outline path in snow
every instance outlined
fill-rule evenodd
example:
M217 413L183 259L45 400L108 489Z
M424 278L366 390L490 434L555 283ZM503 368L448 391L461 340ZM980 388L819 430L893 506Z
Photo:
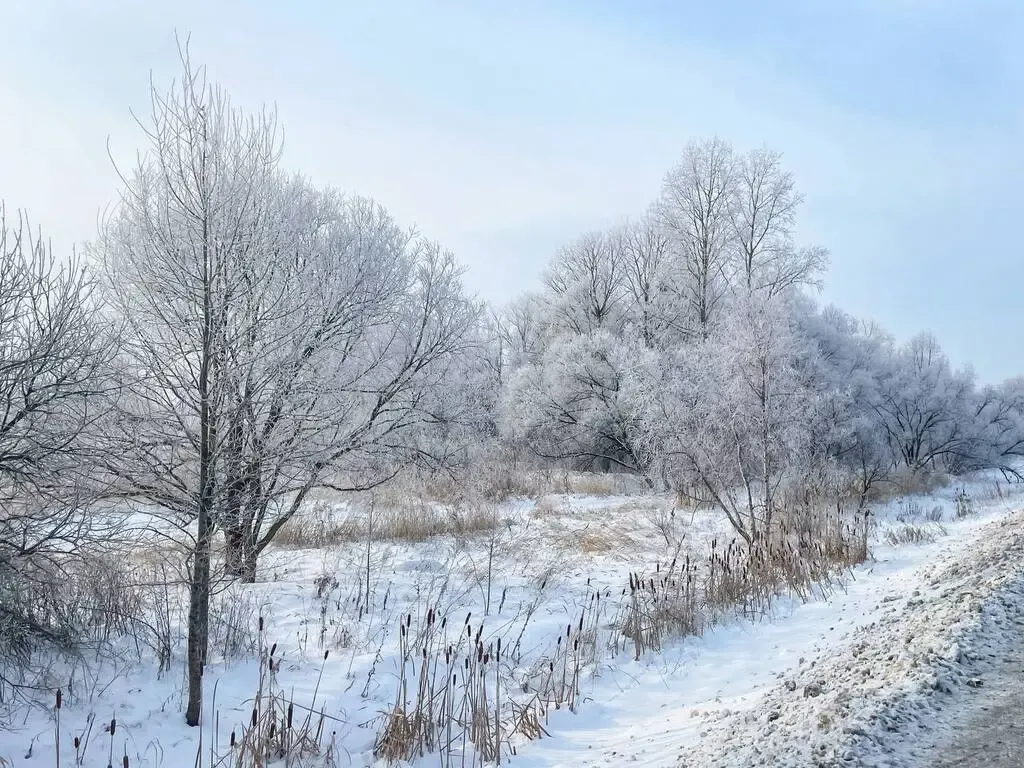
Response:
M926 765L936 768L1013 768L1024 765L1024 731L1021 727L1021 713L1024 708L1024 609L1017 614L1018 628L1013 646L1005 657L994 659L980 679L983 683L982 687L968 689L963 699L954 707L949 719L957 722L948 729L950 737L946 743L934 748L921 762L922 768Z

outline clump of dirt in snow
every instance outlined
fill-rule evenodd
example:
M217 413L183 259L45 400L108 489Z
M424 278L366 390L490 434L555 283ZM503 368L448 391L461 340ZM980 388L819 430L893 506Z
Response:
M908 595L893 594L880 597L887 607L881 619L854 632L846 643L828 650L832 655L803 662L798 672L783 679L754 708L709 724L680 765L684 767L797 766L904 766L905 743L927 732L937 710L964 686L979 685L974 669L978 661L1008 647L1008 630L1020 632L1013 619L1024 610L1024 577L1021 573L1024 544L1024 512L1018 512L978 529L976 538L927 568L925 587Z

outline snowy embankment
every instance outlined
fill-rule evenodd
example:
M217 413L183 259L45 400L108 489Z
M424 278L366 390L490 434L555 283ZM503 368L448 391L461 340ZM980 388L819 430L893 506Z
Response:
M218 765L231 754L230 735L246 732L259 679L257 649L275 644L277 689L316 724L319 757L309 753L302 765L370 766L406 679L415 680L416 664L402 661L405 630L441 652L471 628L487 649L503 637L500 705L503 763L523 768L620 765L689 766L884 765L897 747L888 728L911 732L948 690L969 682L961 662L969 660L981 620L999 618L999 597L1016 584L1024 517L1015 511L1019 488L987 477L968 485L966 495L951 487L929 496L898 499L877 510L872 559L807 603L790 597L775 599L765 616L724 618L697 637L663 639L660 653L614 643L618 596L634 571L655 572L680 551L706 552L712 539L727 540L730 534L721 516L709 511L670 515L671 500L659 497L556 496L500 508L500 525L483 532L436 537L417 543L352 541L327 547L269 552L258 585L233 587L216 600L203 732L183 726L181 634L168 670L125 655L116 668L109 661L83 660L62 711L62 762L75 764L71 738L92 729L89 760L127 754L136 768L189 765ZM54 765L55 721L45 702L19 712L0 733L0 759L24 766ZM547 736L531 741L509 728L515 714L509 699L525 702L545 691L571 705L548 706L540 719ZM418 765L474 764L473 745L462 743L413 761ZM594 639L585 652L560 640L582 615ZM117 715L115 743L103 732L103 722ZM168 612L173 625L180 626L180 606ZM595 610L596 592L611 603Z
M555 737L525 747L518 766L585 766L638 764L648 766L902 766L915 751L915 734L926 729L935 712L959 686L976 684L970 673L970 661L979 643L987 647L1008 624L1002 618L1006 601L1021 600L1021 574L1024 569L1024 513L1013 511L1013 499L995 499L977 506L978 515L940 523L934 543L875 546L873 561L855 570L845 589L824 600L780 606L771 618L752 624L738 622L686 640L674 651L641 665L626 665L602 684L582 717L565 716L552 724ZM903 501L882 511L879 533L903 529Z
M936 713L952 703L950 698L964 687L984 684L974 675L977 658L1008 642L1007 633L1021 633L1021 628L1007 620L1007 613L1018 613L1024 601L1024 513L1014 512L984 524L965 524L952 530L948 538L913 554L879 552L879 563L866 569L845 600L836 601L815 618L814 606L804 606L788 623L788 648L800 645L796 634L806 631L816 635L809 653L780 671L779 679L762 692L750 690L751 705L730 716L716 718L701 729L700 737L681 756L682 766L912 766L920 744L929 742Z

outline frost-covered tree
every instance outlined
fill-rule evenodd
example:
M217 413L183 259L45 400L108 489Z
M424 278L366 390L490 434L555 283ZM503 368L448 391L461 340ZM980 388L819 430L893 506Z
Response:
M782 154L762 148L737 157L730 180L732 184L728 207L735 261L730 277L735 287L750 292L762 292L770 298L796 285L816 285L827 262L827 252L821 247L796 247L794 240L794 229L797 211L803 200L790 173L782 168Z
M663 471L678 491L694 490L717 505L726 515L739 535L749 542L770 532L774 516L779 510L778 495L789 473L806 457L810 435L807 415L813 396L799 362L805 354L801 337L796 333L787 304L748 298L731 309L718 329L703 342L679 353L646 407L643 420L646 443L664 466Z
M973 374L968 370L954 371L933 335L923 332L893 351L879 372L878 388L872 397L872 406L878 415L895 463L915 472L925 468L942 468L961 453L971 425L971 396L974 390Z
M581 335L600 330L617 331L621 326L625 273L621 239L605 232L591 232L581 237L561 250L545 274L551 321L559 329Z
M736 160L732 147L719 138L687 145L681 160L665 177L660 196L652 210L652 217L661 226L673 255L679 277L678 284L687 308L687 331L696 338L705 338L728 289L734 232L730 214L734 194L736 174Z
M114 351L114 333L101 321L91 279L76 260L60 260L52 255L41 236L34 237L23 216L9 223L0 205L0 649L0 685L5 681L6 663L17 662L23 669L30 653L42 647L73 648L83 627L61 607L62 585L74 563L86 563L101 550L110 527L90 509L97 491L92 474L103 450L102 433L112 381L109 367Z
M452 365L476 326L477 306L463 295L460 269L451 254L401 228L373 201L316 190L300 178L286 179L277 167L279 148L272 115L243 115L186 60L183 81L167 95L154 93L148 150L125 180L123 196L94 251L105 267L111 304L125 325L122 359L126 386L119 405L122 449L106 463L121 496L160 510L194 534L190 575L188 724L199 723L202 671L206 656L212 537L218 529L225 534L227 572L248 581L255 577L257 558L314 488L365 489L386 481L412 461L444 461L444 429L450 426L450 402L443 395L454 383Z
M632 346L624 344L606 331L580 336L565 333L551 344L538 362L520 369L506 391L501 422L505 438L524 444L534 455L547 460L568 462L582 468L616 469L643 473L650 464L650 456L641 444L637 408L641 397L635 386L639 370L651 364L651 356Z
M648 348L664 347L679 342L684 321L684 311L680 297L679 277L674 267L668 239L660 227L648 218L627 224L614 231L611 236L619 241L617 252L621 254L624 285L626 292L624 297L625 333L639 340Z

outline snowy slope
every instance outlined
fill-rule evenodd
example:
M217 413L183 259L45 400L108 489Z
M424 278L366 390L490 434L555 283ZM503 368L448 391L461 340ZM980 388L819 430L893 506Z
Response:
M546 766L650 765L715 766L902 765L901 761L887 762L893 742L876 734L926 719L935 705L929 694L964 683L967 675L956 666L982 611L998 613L1003 590L1015 588L1023 565L1024 517L999 502L988 507L979 518L944 524L949 534L933 544L875 548L875 562L858 569L844 591L816 603L782 605L775 616L755 624L738 623L683 642L677 650L647 665L626 665L594 695L596 701L584 717L564 717L556 726L557 737L524 747L519 765Z

